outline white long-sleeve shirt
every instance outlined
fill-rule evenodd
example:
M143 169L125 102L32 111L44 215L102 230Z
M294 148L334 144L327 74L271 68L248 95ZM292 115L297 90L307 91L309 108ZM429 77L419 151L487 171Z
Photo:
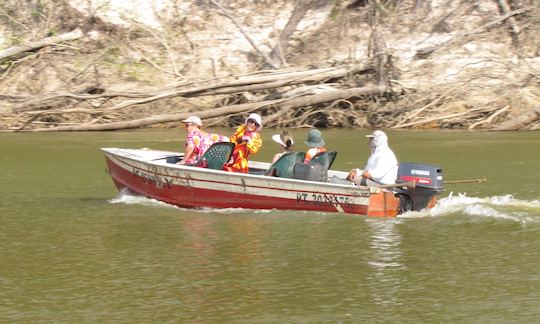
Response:
M368 172L371 176L373 180L379 183L384 184L394 184L397 178L398 166L397 159L394 154L392 150L388 147L387 143L379 143L375 149L372 153L367 162L366 166L364 170Z

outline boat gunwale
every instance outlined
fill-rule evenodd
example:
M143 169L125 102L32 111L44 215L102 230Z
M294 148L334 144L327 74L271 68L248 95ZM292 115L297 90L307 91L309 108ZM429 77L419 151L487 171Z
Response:
M258 180L263 180L280 183L288 183L311 184L319 187L347 189L355 191L374 193L378 193L380 191L386 191L391 192L390 190L386 190L381 188L357 185L353 183L349 184L340 184L297 179L273 177L264 175L240 173L221 170L217 170L202 168L194 166L180 165L168 163L163 160L168 156L163 156L155 158L149 160L139 159L125 155L119 154L110 150L116 150L130 154L124 150L142 151L143 152L146 150L136 149L108 148L101 148L101 150L108 154L130 160L136 162L158 167L174 169L190 172L212 174L242 178L252 178ZM183 156L183 154L179 154L176 152L149 150L155 152L169 153L174 156ZM161 176L170 176L172 175L159 173L155 172ZM198 179L194 179L190 177L191 180L207 181L209 180ZM343 171L328 170L330 171L346 173ZM175 178L182 179L186 179L186 178L175 176ZM259 163L267 163L265 162L253 161ZM231 183L233 185L239 185L241 184ZM148 170L140 170L148 172ZM271 188L274 189L281 189L279 188Z

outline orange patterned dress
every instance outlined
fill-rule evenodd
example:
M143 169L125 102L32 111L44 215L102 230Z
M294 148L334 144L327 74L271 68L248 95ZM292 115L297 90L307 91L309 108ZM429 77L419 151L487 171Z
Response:
M230 160L224 167L225 171L248 173L248 161L250 154L256 154L262 145L262 140L258 132L247 132L245 124L239 126L234 134L230 137L230 141L236 144Z

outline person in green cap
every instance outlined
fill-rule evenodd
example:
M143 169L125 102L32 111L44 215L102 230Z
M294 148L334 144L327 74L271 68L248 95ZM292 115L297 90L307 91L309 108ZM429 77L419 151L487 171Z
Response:
M326 150L325 146L325 141L323 140L321 132L317 129L311 129L308 133L307 139L304 143L309 147L310 147L306 153L306 156L304 162L305 163L309 162L313 157L319 153L327 151Z

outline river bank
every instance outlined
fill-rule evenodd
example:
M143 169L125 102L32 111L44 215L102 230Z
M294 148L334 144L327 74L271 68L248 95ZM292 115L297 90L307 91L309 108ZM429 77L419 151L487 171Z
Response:
M174 1L149 1L129 7L114 3L104 7L100 0L88 1L70 1L60 6L45 5L38 8L12 1L7 2L1 15L0 62L0 131L43 131L120 129L138 127L173 127L189 114L202 114L209 126L233 126L248 112L257 111L269 121L268 128L323 127L518 130L540 130L540 41L536 36L540 31L540 13L534 0L514 2L483 0L472 3L440 1L317 1L267 1L259 3L238 0L222 2Z

